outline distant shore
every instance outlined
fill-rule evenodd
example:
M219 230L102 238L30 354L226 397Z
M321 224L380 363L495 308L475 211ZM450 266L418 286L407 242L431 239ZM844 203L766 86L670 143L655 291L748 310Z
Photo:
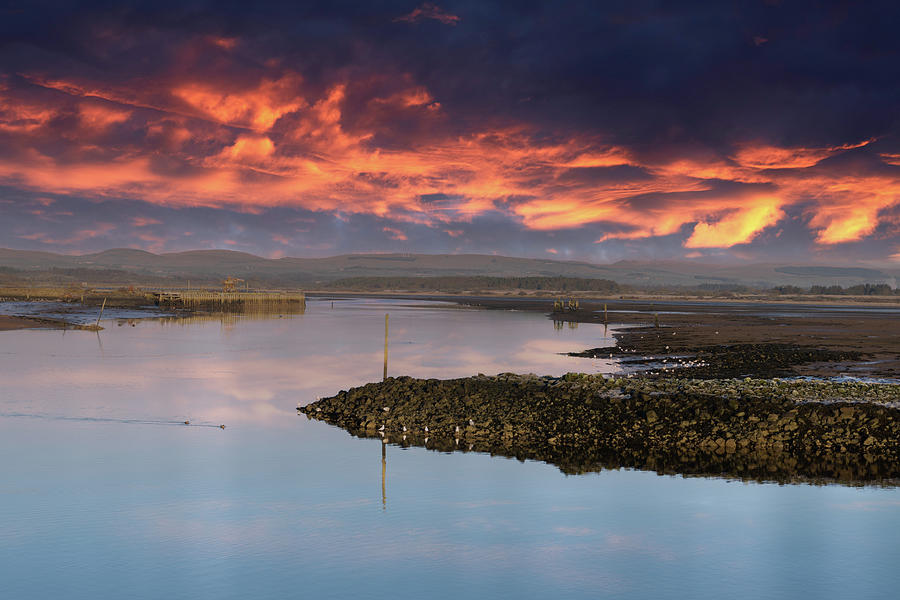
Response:
M559 324L567 323L574 327L584 323L614 326L617 345L613 349L581 348L585 357L616 354L638 359L642 356L664 358L683 355L712 354L740 360L718 375L730 376L748 360L758 368L767 355L758 348L750 353L737 353L727 346L758 347L765 344L816 349L855 358L844 360L812 361L788 366L792 375L834 376L846 374L867 377L900 378L900 315L895 305L863 302L845 298L831 302L770 301L742 299L704 299L649 296L640 298L580 298L577 310L554 311L554 298L495 295L459 295L424 293L373 293L315 291L306 293L310 299L377 298L442 301L482 309L538 312ZM60 301L97 308L106 298L108 307L125 307L137 310L153 304L155 295L142 291L87 291L83 296L70 292L63 296L52 294L53 290L16 290L16 295L5 294L0 288L0 299ZM62 321L30 318L4 317L2 330L42 327L64 328L71 326Z

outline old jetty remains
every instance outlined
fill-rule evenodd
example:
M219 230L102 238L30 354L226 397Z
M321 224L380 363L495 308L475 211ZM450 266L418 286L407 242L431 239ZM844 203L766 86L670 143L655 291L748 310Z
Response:
M183 310L232 313L305 313L306 303L305 294L301 292L227 291L178 291L176 292L162 292L157 295L156 304L162 308L174 310Z
M298 409L309 417L339 426L360 437L381 437L394 443L421 445L440 451L470 450L553 463L569 474L624 467L690 475L710 475L769 481L800 481L895 485L900 484L900 385L791 381L766 379L696 380L607 379L600 376L570 374L563 377L506 374L449 380L394 378L341 392Z

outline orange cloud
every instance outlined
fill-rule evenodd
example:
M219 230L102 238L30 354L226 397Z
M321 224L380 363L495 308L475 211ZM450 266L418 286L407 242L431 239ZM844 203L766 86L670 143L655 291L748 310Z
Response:
M50 193L132 198L173 206L229 206L252 212L271 206L299 206L312 210L362 213L440 228L454 238L463 232L448 225L494 211L503 211L529 229L547 231L588 226L597 228L597 242L689 233L683 245L688 248L728 247L748 242L784 218L790 209L803 210L819 244L836 244L862 239L876 231L884 210L900 200L900 180L891 174L829 175L820 160L871 142L825 148L786 148L763 144L744 144L731 156L703 150L647 157L595 137L539 138L526 125L487 126L454 136L427 127L446 117L429 91L404 76L360 103L358 85L349 78L315 93L305 88L302 76L290 72L250 83L174 78L144 92L140 88L114 89L87 82L28 78L49 90L43 101L18 97L0 84L0 129L11 149L0 163L0 178L4 183ZM422 118L422 133L390 147L377 146L378 132L390 130L391 117ZM77 115L77 129L66 134L66 152L48 152L46 140L61 138L56 120L61 114ZM130 145L112 134L128 127L142 139ZM402 229L384 228L395 240L407 239ZM895 154L880 155L887 166L899 163ZM358 111L348 120L348 104Z
M279 118L304 106L304 100L295 96L303 80L297 74L287 74L276 80L264 79L256 88L227 90L202 82L189 82L172 89L172 95L183 100L195 110L211 119L224 124L240 126L260 131L266 131L272 127Z
M775 224L785 216L780 207L780 199L772 197L761 197L748 202L749 206L729 212L716 221L710 222L700 222L696 224L691 235L683 245L688 248L719 248L748 243L762 231L766 228Z
M433 19L447 25L455 25L460 21L460 17L447 12L439 6L429 2L425 2L419 7L407 14L393 19L397 22L417 23L422 20L427 19Z
M876 140L870 139L857 143L825 148L796 148L780 147L762 144L758 145L746 145L740 148L734 157L735 161L742 166L754 169L778 169L811 167L820 161L842 151L863 147Z
M109 223L97 223L93 229L78 230L69 236L64 238L53 238L43 232L38 232L30 234L25 234L17 237L24 239L43 242L43 243L57 245L72 245L92 238L101 237L116 229L116 225Z
M104 129L113 125L127 121L131 115L131 111L118 109L113 107L105 106L98 103L83 103L79 108L80 118L84 127L95 130Z
M134 217L132 220L132 225L136 227L144 227L158 224L162 224L162 222L156 219L145 217Z
M880 176L852 177L843 176L835 179L821 177L804 183L809 196L817 199L817 205L809 210L811 227L817 231L816 241L821 244L834 244L859 240L874 232L880 222L879 213L884 210L900 204L900 179Z
M390 239L402 241L406 241L408 238L406 234L402 231L398 229L389 227L384 227L383 230L384 232L389 234Z

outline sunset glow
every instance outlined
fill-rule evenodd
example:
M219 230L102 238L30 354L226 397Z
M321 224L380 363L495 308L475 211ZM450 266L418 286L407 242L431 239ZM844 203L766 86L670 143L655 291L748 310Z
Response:
M479 219L501 220L540 255L553 232L584 232L576 256L591 257L600 245L629 240L653 243L672 237L682 256L697 249L752 248L764 233L774 235L786 226L820 249L895 236L900 202L900 163L891 132L868 129L809 144L778 142L777 130L723 139L700 135L670 135L663 145L640 139L603 119L550 120L531 110L471 112L473 99L455 96L433 77L422 77L413 64L337 64L328 69L304 59L303 49L265 49L257 32L174 31L154 68L137 67L126 77L87 67L88 56L109 56L124 44L150 43L159 32L131 30L124 24L112 25L117 34L81 36L85 61L67 64L51 59L22 62L9 52L0 85L0 183L27 198L50 198L55 202L127 202L155 210L153 217L136 217L114 229L143 228L137 247L168 249L184 247L177 211L192 207L219 210L231 221L277 208L296 211L299 218L356 215L376 219L366 235L372 250L386 250L412 238L403 232L406 224L426 228L458 249L485 249L473 236ZM428 3L383 19L397 37L422 35L427 28L438 46L442 36L456 35L471 25L465 15ZM76 252L106 234L65 235L45 217L36 219L17 216L3 243ZM301 228L243 244L255 252L272 253L271 242L301 251L312 244ZM871 259L888 249L871 250Z

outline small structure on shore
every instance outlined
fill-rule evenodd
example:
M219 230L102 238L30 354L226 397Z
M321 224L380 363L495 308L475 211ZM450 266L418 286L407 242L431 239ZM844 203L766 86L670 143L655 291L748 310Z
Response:
M558 299L554 301L553 313L562 312L568 312L575 311L579 310L579 303L577 299Z
M223 288L223 292L236 292L239 283L245 283L244 279L233 277L228 277L222 282Z

